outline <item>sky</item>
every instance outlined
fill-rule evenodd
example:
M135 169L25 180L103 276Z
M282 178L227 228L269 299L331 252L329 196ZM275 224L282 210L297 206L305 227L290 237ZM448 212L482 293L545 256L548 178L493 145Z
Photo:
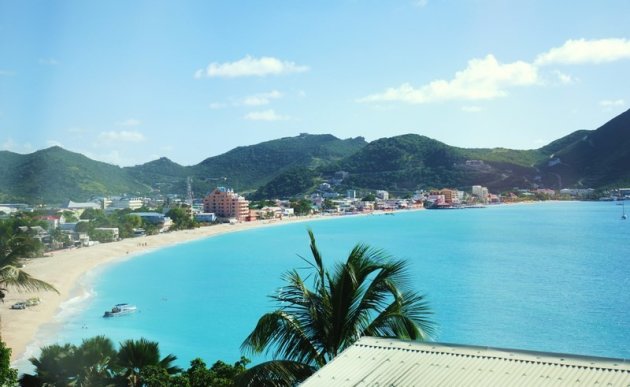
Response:
M183 165L193 165L234 148L303 133L332 134L340 138L363 136L368 141L409 133L425 135L450 145L471 148L503 147L517 149L535 149L579 129L595 129L630 107L630 2L626 0L585 1L383 0L288 1L158 1L110 0L106 1L0 0L0 149L25 154L56 145L101 161L127 167L165 157Z

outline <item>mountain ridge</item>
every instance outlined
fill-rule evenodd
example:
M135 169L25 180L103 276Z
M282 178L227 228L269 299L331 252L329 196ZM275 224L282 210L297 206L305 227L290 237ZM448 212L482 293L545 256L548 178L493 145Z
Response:
M464 188L473 184L481 184L498 191L515 187L526 188L538 186L553 188L576 187L606 188L630 183L630 121L630 109L620 114L595 130L577 130L538 149L516 150L505 148L468 148L454 147L422 135L410 134L381 138L367 143L363 137L340 139L330 134L313 135L304 133L247 146L240 146L220 155L209 157L194 165L183 166L165 157L130 167L121 167L93 160L83 155L55 146L24 155L0 150L0 202L21 201L32 203L45 202L82 201L94 196L129 194L145 195L154 192L186 194L187 179L192 177L192 187L197 196L203 195L217 185L228 185L241 192L255 192L288 196L306 193L338 170L350 173L338 189L352 188L368 190L381 189L404 192L420 189L444 187Z

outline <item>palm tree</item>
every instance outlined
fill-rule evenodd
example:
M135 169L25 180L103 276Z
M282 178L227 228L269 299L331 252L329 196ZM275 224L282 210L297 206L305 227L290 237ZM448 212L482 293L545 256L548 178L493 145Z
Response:
M60 345L54 344L43 348L39 358L34 357L29 360L35 368L35 375L24 374L20 380L22 386L58 385L63 386L67 385L78 386L103 386L114 385L115 377L117 353L111 340L103 336L97 336L92 338L83 340L80 346L69 344Z
M79 371L74 380L74 386L104 386L112 384L117 371L119 368L116 363L117 359L117 352L112 341L108 338L104 336L95 336L95 337L83 340L81 345L75 352L76 360L80 367Z
M67 385L71 382L78 372L79 367L76 361L76 356L77 346L70 344L61 345L55 344L42 348L39 358L34 357L29 359L35 368L35 375L25 374L21 377L20 382L20 386L63 385Z
M53 286L46 282L32 277L27 273L20 269L21 265L20 260L31 255L33 251L37 248L35 240L26 234L20 232L16 233L10 222L0 222L0 300L3 300L9 288L14 288L20 291L36 291L41 290L58 292Z
M254 329L242 344L242 350L252 353L272 352L275 359L251 368L244 375L243 384L260 385L293 385L303 380L332 359L362 336L393 337L412 340L424 340L430 338L434 330L434 325L429 318L431 313L423 296L409 289L406 284L408 276L405 262L393 259L382 251L363 244L357 244L351 251L345 263L338 263L331 272L325 268L312 231L308 231L313 262L306 260L312 275L312 288L308 287L304 278L295 270L286 273L283 278L288 284L280 289L272 297L278 304L278 309L261 317Z
M150 366L156 366L166 370L169 376L183 371L178 367L171 364L177 359L175 355L170 354L161 359L160 358L159 344L142 338L139 340L127 340L121 343L118 355L117 363L123 370L123 375L128 381L130 386L142 386L142 381L140 375L143 370Z
M20 385L24 387L48 385L53 386L143 386L141 373L152 367L158 370L163 370L169 375L181 372L181 368L171 365L176 358L173 354L160 359L159 343L147 340L143 338L139 340L127 340L121 343L117 352L111 340L103 336L97 336L92 338L83 340L80 346L69 344L60 345L56 344L44 347L39 357L29 359L35 368L34 374L24 374L20 379Z

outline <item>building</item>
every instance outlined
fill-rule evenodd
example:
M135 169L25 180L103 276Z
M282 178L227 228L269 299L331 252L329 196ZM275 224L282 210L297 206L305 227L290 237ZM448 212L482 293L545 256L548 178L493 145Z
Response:
M444 204L447 205L459 204L460 202L458 191L444 188L438 191L431 191L428 200L432 201L436 204L440 205Z
M172 219L168 217L163 214L154 212L136 212L128 214L131 216L137 216L141 218L145 222L157 226L161 232L167 231L173 223Z
M595 191L595 190L591 188L585 189L573 189L565 188L567 189L562 189L560 190L560 194L565 195L569 195L575 197L584 197L590 195L592 195Z
M235 219L238 221L246 221L250 214L249 211L249 202L241 196L236 193L231 189L223 187L218 187L204 198L204 213L214 213L218 218L227 219Z
M67 209L73 211L82 211L89 208L92 209L100 209L102 208L101 204L94 202L74 202L70 200L61 208Z
M302 387L327 386L526 386L630 386L630 364L625 360L507 349L406 341L387 338L362 337L301 384Z
M352 199L356 199L357 195L357 194L356 190L347 190L346 194L346 198Z
M48 229L51 230L55 229L60 226L60 225L65 223L65 219L63 215L49 215L47 216L40 216L35 218L38 220L43 221L47 223L48 225Z
M98 227L94 229L95 231L100 232L106 233L110 236L112 241L116 241L119 240L119 228L115 227Z
M194 215L195 222L196 221L202 223L212 223L216 221L217 219L216 215L213 213L198 213Z
M388 191L382 190L378 190L375 192L375 196L380 199L383 200L387 200L389 199L389 195Z
M121 198L111 198L111 205L107 208L112 209L127 209L136 210L140 208L145 204L142 198L121 197Z

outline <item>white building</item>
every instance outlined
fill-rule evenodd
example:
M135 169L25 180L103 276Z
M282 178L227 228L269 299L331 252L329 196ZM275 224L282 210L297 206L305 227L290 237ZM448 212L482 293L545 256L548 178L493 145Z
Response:
M377 190L375 194L376 197L383 200L387 200L389 199L389 195L388 191L382 190Z
M140 208L145 204L142 198L120 197L122 198L112 198L111 202L110 209L128 209L135 210Z
M479 185L473 185L472 188L472 194L473 196L477 196L479 198L486 198L488 194L488 189Z

